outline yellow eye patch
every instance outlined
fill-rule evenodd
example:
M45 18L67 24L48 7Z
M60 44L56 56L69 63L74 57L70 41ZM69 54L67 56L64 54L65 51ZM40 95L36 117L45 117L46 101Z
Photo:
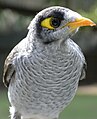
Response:
M61 23L61 19L54 17L50 17L45 19L41 22L41 26L49 29L52 30L59 27Z
M41 26L52 30L55 28L52 26L51 27L51 23L52 17L50 17L45 19L41 22Z

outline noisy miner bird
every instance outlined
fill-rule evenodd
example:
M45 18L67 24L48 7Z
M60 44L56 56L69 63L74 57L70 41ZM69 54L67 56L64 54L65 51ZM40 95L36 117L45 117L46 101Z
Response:
M11 115L11 119L57 119L60 113L72 100L77 90L78 86L78 82L85 77L85 71L86 63L83 54L77 44L73 42L70 38L77 32L80 26L94 26L95 24L90 20L67 8L62 7L58 6L53 6L55 7L50 7L43 10L37 14L28 27L29 31L26 38L25 38L17 45L13 49L5 61L4 70L4 77L3 79L4 83L8 89L8 97L12 107L10 109Z

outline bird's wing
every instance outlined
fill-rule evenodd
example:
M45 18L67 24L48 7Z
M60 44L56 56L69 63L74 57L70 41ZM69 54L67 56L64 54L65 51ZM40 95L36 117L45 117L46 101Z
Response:
M4 68L3 78L3 82L6 87L8 87L11 80L12 79L14 78L15 74L15 69L13 63L13 58L17 55L18 51L16 47L15 47L8 56L5 61Z
M77 44L78 49L76 50L78 51L82 61L83 66L82 69L81 73L80 80L85 79L86 75L87 65L85 58L81 49Z
M15 67L13 62L15 59L19 54L19 52L22 52L23 53L25 49L28 49L24 47L27 47L26 39L27 41L30 40L26 38L28 37L25 38L16 45L13 49L8 56L5 61L4 67L3 80L4 83L6 87L8 87L11 80L15 81L14 80L14 77L16 72Z
M69 39L68 39L71 44L72 44L73 48L75 48L76 51L79 55L81 59L82 64L82 68L81 75L79 80L85 79L86 75L87 65L85 58L81 49L73 40Z
M85 79L86 75L87 65L85 61L83 64L82 72L81 73L80 80Z

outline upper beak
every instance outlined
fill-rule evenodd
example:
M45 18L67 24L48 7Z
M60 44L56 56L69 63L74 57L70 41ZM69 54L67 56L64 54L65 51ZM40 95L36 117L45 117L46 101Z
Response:
M87 18L83 17L79 18L76 18L75 21L67 23L66 26L72 27L73 28L77 28L83 26L95 26L96 24L94 22Z

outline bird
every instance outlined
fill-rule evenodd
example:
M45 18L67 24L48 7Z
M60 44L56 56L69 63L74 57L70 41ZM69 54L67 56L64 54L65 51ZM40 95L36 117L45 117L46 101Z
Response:
M82 16L78 13L67 8L59 6L52 6L47 8L46 8L39 12L32 20L28 28L28 32L27 36L16 45L9 54L6 59L4 65L3 81L5 86L8 88L8 98L11 105L10 110L11 115L11 119L58 119L59 115L70 103L74 97L76 93L78 87L79 81L85 78L86 72L86 68L87 66L85 58L79 46L71 39L74 34L78 31L81 26L95 26L95 23L89 19Z

